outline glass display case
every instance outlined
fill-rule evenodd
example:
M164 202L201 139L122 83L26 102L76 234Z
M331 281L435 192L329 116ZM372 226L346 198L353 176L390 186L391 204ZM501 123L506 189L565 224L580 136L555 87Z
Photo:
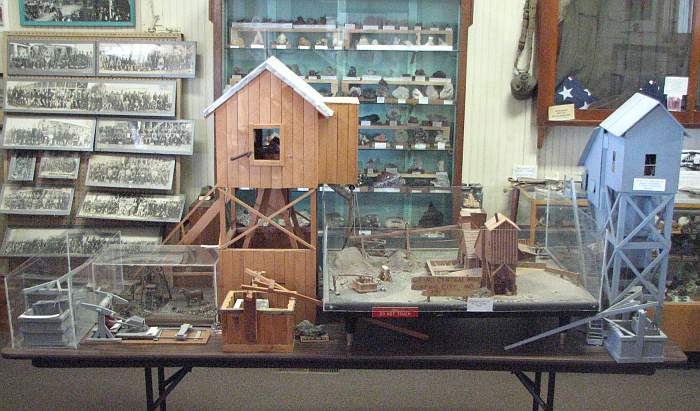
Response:
M217 248L204 246L134 245L112 245L107 247L89 263L94 280L93 288L114 294L129 302L125 304L115 304L112 309L125 318L133 316L143 317L149 326L164 325L179 325L186 323L197 325L212 325L216 323L217 301L218 296L217 281L219 256Z
M375 193L357 193L353 205L334 192L323 192L321 212L324 216L322 262L324 311L363 313L396 309L404 315L403 309L413 312L438 312L461 313L473 310L468 299L475 297L493 298L493 311L502 312L535 311L540 312L586 312L597 310L597 298L586 288L579 272L570 271L552 260L519 261L517 226L501 214L491 217L480 230L468 224L452 224L445 216L449 208L475 196L464 196L462 188L454 188L443 199L424 193L390 193L378 200ZM478 244L492 244L497 253L489 253L487 246ZM405 204L395 204L394 197ZM578 244L570 244L583 252Z
M220 44L215 53L215 64L222 69L215 80L217 96L225 88L239 81L250 71L270 56L277 57L322 94L328 96L357 96L360 100L358 187L362 191L382 192L375 189L421 187L438 193L461 183L464 89L467 29L471 19L471 0L391 0L379 2L364 0L301 1L279 0L212 0L215 43Z
M72 269L68 253L61 257L35 257L29 259L5 277L5 287L10 328L11 343L14 348L57 347L65 347L76 348L81 340L95 324L95 315L83 307L82 303L96 304L99 297L90 283L91 275L88 264L84 264Z

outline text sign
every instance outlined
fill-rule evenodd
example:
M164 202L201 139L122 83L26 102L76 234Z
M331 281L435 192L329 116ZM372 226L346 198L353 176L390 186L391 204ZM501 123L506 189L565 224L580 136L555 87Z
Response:
M418 318L419 314L419 307L372 307L372 318Z
M480 288L481 276L419 276L411 278L411 290L425 290L425 295L436 296L466 296L472 293L476 290Z
M666 191L666 180L664 179L635 178L633 182L633 191L645 191L662 192Z
M467 312L493 312L494 302L494 298L469 298L467 301Z

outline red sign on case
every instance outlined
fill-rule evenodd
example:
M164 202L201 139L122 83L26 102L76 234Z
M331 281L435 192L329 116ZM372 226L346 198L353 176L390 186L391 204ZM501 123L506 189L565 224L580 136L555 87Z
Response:
M372 318L417 318L419 315L419 307L372 307Z

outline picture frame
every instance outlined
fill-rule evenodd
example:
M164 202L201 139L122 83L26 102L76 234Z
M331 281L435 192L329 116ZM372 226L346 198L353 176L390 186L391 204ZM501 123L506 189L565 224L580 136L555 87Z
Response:
M103 116L175 117L177 104L177 80L121 80L22 78L6 80L5 112L19 112L57 114L85 114Z
M96 69L95 41L54 40L34 40L8 39L6 59L8 75L13 76L39 75L44 76L94 76Z
M84 152L93 151L96 123L96 119L91 119L75 117L47 117L7 115L4 117L3 133L1 137L0 148L15 150L44 150L77 151Z
M162 241L161 228L156 226L148 227L128 227L114 228L92 227L46 228L11 227L6 229L5 234L0 250L0 257L57 257L64 256L69 252L71 257L86 258L96 255L103 247L114 244L144 245L148 244L157 245Z
M75 154L68 154L59 153L51 154L47 153L41 157L39 166L38 179L45 179L77 180L80 172L80 164L81 160L79 155Z
M22 26L90 27L136 27L136 15L135 0L60 0L18 0L20 21Z
M181 155L192 156L195 134L194 120L158 120L136 119L99 119L96 126L95 151L100 152L138 153L147 154Z
M174 157L154 156L108 155L98 155L91 155L89 160L85 185L91 187L125 188L151 190L172 190L176 161Z
M8 169L8 175L7 180L11 182L29 182L34 180L35 169L36 167L36 157L32 156L13 154L10 159Z
M97 75L112 77L143 77L166 78L194 78L196 74L196 64L197 46L196 42L186 41L122 41L118 42L112 41L98 41L96 47Z
M66 216L70 215L72 208L74 192L74 187L44 186L28 187L11 184L7 184L2 187L0 194L0 214L36 215L59 216Z
M161 223L179 223L182 216L185 200L185 195L158 195L124 194L97 192L87 192L78 213L78 217L92 219L117 220L135 221Z

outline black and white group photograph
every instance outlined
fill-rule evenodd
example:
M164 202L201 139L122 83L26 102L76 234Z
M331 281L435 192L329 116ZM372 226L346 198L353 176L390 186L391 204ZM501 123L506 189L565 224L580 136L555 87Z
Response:
M80 151L92 151L93 147L96 121L92 119L70 118L5 116L3 139L0 148L7 149L45 150Z
M681 168L686 170L693 171L700 171L700 150L683 150L681 158Z
M28 41L10 40L7 46L7 58L8 74L13 75L49 75L66 76L75 75L80 76L95 75L95 42L34 40Z
M189 120L174 120L170 121L148 120L98 120L95 144L96 151L183 155L192 155L194 138L194 123Z
M178 223L182 215L185 199L185 195L144 195L101 193L88 192L85 197L78 213L78 217L84 218L107 219L153 222L161 222Z
M80 167L80 157L76 155L54 154L56 155L43 155L40 161L38 177L42 179L57 179L74 180L78 178Z
M135 26L135 0L19 0L21 24L25 26L92 26L96 27L103 26Z
M36 157L24 155L12 155L10 159L8 171L8 181L21 182L33 181L36 164Z
M111 76L151 77L186 78L195 78L196 68L196 42L151 42L147 43L125 42L116 43L104 42L98 42L98 75Z
M0 197L0 214L48 215L57 216L65 216L70 214L73 201L74 189L71 187L24 187L13 185L3 185Z
M114 244L132 244L136 245L159 244L161 240L160 229L156 227L148 227L136 228L126 227L124 228L8 228L0 250L0 256L11 257L23 257L36 256L51 257L64 256L68 254L72 257L90 257L100 252L103 247Z
M175 159L170 157L111 155L92 155L89 161L85 186L119 188L126 188L160 190L170 190L172 186L175 167Z
M9 112L62 113L70 114L127 115L165 117L174 117L176 106L176 80L156 80L136 82L132 81L100 80L8 80L6 86L6 99L5 110Z

